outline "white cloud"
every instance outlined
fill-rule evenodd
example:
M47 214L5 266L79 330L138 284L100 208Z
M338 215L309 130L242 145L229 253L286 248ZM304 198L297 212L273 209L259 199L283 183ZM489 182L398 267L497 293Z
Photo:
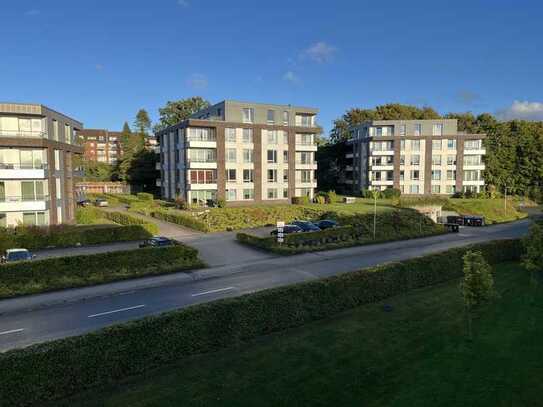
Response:
M314 44L310 46L310 47L303 51L302 56L307 57L316 62L321 63L330 62L333 58L333 57L336 52L336 48L326 43L321 41Z
M27 16L35 16L40 14L40 10L36 9L31 9L25 12L26 17Z
M183 7L188 7L189 5L189 1L187 0L177 0L177 4Z
M285 81L293 83L297 83L299 82L299 78L295 73L291 71L287 71L282 77Z
M205 75L196 73L196 74L191 75L189 79L187 80L187 84L191 87L195 89L203 89L207 88L208 85L208 81L206 76Z
M498 117L503 120L522 119L522 120L543 121L543 102L535 102L521 101L515 100L512 105L508 107L497 112Z

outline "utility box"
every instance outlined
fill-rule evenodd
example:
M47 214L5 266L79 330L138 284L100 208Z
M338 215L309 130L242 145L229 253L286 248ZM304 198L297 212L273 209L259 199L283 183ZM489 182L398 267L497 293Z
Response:
M356 202L356 198L354 197L343 197L343 203L348 204L354 204Z

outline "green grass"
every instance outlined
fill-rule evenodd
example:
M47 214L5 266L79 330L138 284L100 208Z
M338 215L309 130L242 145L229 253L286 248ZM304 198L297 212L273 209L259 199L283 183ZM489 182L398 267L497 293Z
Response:
M330 211L335 212L341 215L351 215L373 213L374 211L374 204L372 199L364 199L358 198L356 202L352 204L337 203L331 204L309 204L304 206L322 211ZM383 212L393 210L395 209L391 201L389 200L378 200L376 206L377 212Z
M300 328L262 338L245 345L187 359L174 366L155 371L106 391L98 389L52 405L85 407L98 406L170 407L177 406L445 406L529 406L541 405L543 361L543 345L540 339L543 333L543 289L540 282L536 297L532 297L528 274L516 264L505 264L498 267L496 286L500 295L493 305L480 310L474 322L474 341L466 341L462 306L457 281L419 290L378 303L361 307L339 315L333 319L310 324ZM393 312L383 312L385 302L393 307Z
M505 211L503 199L449 199L448 203L443 209L455 211L463 215L479 215L484 216L487 223L500 223L512 221L524 218L528 216L526 212L520 212L518 209L518 202L512 200L508 200L507 205L507 210Z

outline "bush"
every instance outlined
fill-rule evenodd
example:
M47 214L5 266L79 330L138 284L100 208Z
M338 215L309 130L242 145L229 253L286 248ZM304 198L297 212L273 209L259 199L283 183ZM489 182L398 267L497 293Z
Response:
M382 192L383 198L388 199L395 199L400 198L401 195L401 191L399 189L395 188L387 188Z
M210 230L207 223L201 218L203 217L196 216L196 213L187 212L187 213L182 212L175 210L158 209L156 210L152 210L149 215L157 219L188 227L197 230L204 232L209 232Z
M325 197L326 203L332 204L335 203L341 202L340 198L338 196L335 191L331 190L325 193Z
M218 199L217 202L217 207L220 208L225 208L226 206L226 201L223 199Z
M101 212L98 208L89 206L87 207L76 208L76 223L82 225L86 225L100 223L100 219L103 219Z
M297 205L306 205L310 203L309 198L308 196L302 196L300 197L292 197L291 200L292 204Z
M153 194L142 192L136 194L137 199L144 201L153 201L154 199L154 198Z
M150 248L85 255L53 258L0 265L0 273L3 277L0 281L0 298L10 297L37 293L73 287L92 285L119 280L151 275L161 274L202 267L203 263L198 258L197 250L184 245L178 245L173 247L157 248Z
M133 203L138 202L139 200L136 196L128 194L111 194L107 193L103 195L107 198L111 198L116 200L124 204L129 205Z
M185 210L189 209L189 205L185 199L183 197L179 196L175 198L175 208L181 210Z
M126 226L129 225L141 225L145 229L152 235L156 235L159 233L159 229L157 225L153 223L146 222L145 220L130 214L121 212L100 211L104 218L112 221L118 224Z
M322 195L318 195L314 197L313 201L317 204L325 204L326 202L326 200L324 196Z
M35 250L53 247L68 247L80 245L85 245L100 244L121 241L142 240L150 237L153 235L141 225L120 226L114 225L88 225L83 226L67 225L52 225L47 227L39 226L22 226L14 228L0 229L0 250L5 250L10 248L19 247Z
M491 264L520 259L521 243L515 240L501 240L416 258L398 263L392 263L324 279L270 289L238 297L220 300L127 323L110 327L85 335L32 346L0 354L0 392L4 406L43 404L48 401L67 397L88 388L114 383L133 375L141 374L189 356L236 345L256 337L280 331L332 316L355 307L461 277L463 268L462 256L469 250L479 250Z

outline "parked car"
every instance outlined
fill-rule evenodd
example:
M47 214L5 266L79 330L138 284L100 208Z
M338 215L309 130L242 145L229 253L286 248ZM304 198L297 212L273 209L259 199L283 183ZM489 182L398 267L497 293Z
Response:
M303 232L316 232L321 230L320 228L313 223L308 221L293 221L292 224L297 226L301 228Z
M28 250L23 248L15 248L13 249L7 249L4 254L1 258L1 263L8 263L22 261L30 261L36 257Z
M107 200L103 198L96 198L95 202L95 206L102 207L108 207L109 205Z
M283 232L284 234L299 233L303 232L303 231L299 226L291 224L288 224L283 227ZM271 235L277 235L278 231L279 230L275 229L270 232Z
M162 247L171 246L175 245L175 241L171 239L164 237L160 236L156 236L149 239L145 240L141 243L139 245L140 248L149 247Z
M447 216L446 218L446 222L444 223L450 224L464 225L464 220L463 216L459 216L453 215L451 216Z
M464 220L463 224L466 226L484 226L485 222L484 221L484 217L480 216L463 216Z
M320 220L320 221L313 223L322 230L339 227L339 225L336 221L332 220Z
M456 223L446 223L444 224L443 224L447 231L448 232L454 233L458 233L459 231L459 225Z
M88 199L82 199L77 202L78 207L79 206L82 207L86 207L90 205L91 205L91 201Z

